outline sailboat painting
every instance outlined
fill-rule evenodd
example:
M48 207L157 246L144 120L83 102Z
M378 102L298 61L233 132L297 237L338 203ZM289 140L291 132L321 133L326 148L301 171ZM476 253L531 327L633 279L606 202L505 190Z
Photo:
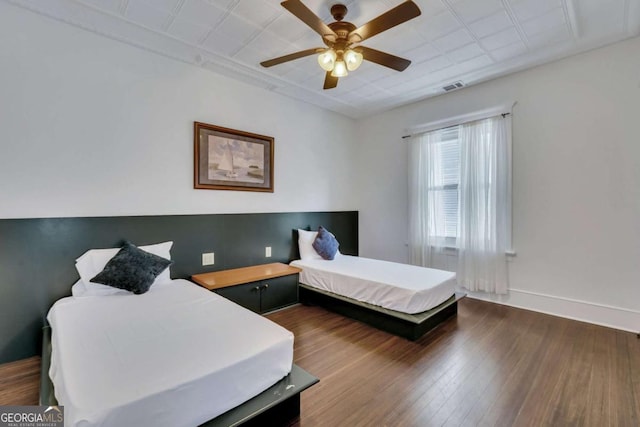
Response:
M250 142L231 139L208 134L209 163L208 168L209 179L216 180L239 180L246 182L259 184L264 183L264 172L262 168L264 161L264 150L263 145Z
M273 138L195 122L195 177L194 188L258 191L273 192Z

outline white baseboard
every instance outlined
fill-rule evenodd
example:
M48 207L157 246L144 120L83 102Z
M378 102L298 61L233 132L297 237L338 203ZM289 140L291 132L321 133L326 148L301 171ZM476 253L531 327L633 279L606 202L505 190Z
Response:
M508 295L500 295L472 292L466 291L469 297L476 299L497 303L547 314L585 322L631 332L638 334L640 330L640 311L633 310L562 297L514 289L510 289Z

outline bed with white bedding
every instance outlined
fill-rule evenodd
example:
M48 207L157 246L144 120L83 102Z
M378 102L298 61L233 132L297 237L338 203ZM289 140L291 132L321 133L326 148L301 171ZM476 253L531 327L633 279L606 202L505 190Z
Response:
M317 231L294 229L294 239L298 244L299 259L290 264L302 269L300 273L299 300L303 303L320 305L344 315L364 322L378 328L411 340L416 340L449 318L457 313L457 301L465 295L455 293L456 275L452 272L340 254L339 243L332 233L320 226Z
M319 259L295 260L291 265L301 268L300 283L319 289L392 310L410 314L420 313L432 309L447 300L455 294L456 274L452 272L366 258L344 255L338 255L331 261Z
M448 319L457 314L457 301L466 295L455 293L455 274L448 272L382 261L343 255L337 255L334 260L314 260L292 261L292 265L302 268L300 275L299 299L302 304L319 305L346 316L361 321L377 328L410 340L417 340Z
M150 291L142 295L126 294L63 298L53 305L48 315L52 331L52 347L50 373L58 403L65 406L66 426L197 426L241 404L279 381L291 371L293 358L293 334L276 324L186 280L174 280L168 283L155 284Z

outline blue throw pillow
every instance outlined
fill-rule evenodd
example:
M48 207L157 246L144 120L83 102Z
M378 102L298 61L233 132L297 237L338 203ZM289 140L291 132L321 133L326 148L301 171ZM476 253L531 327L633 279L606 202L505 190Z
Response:
M135 294L141 294L148 291L157 276L158 276L173 262L167 259L145 251L126 241L124 245L120 250L106 265L104 269L89 281L129 291Z
M325 227L320 226L318 230L318 234L313 242L312 246L321 257L326 260L333 260L338 250L339 244L334 235L324 228Z

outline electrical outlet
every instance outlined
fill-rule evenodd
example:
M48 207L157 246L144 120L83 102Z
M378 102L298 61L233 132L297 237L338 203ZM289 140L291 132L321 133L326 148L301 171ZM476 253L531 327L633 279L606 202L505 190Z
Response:
M267 247L265 247L265 257L271 257L272 255L271 247L269 246Z
M213 265L215 262L214 253L212 252L210 253L203 253L202 256L202 265L204 266L209 265Z

